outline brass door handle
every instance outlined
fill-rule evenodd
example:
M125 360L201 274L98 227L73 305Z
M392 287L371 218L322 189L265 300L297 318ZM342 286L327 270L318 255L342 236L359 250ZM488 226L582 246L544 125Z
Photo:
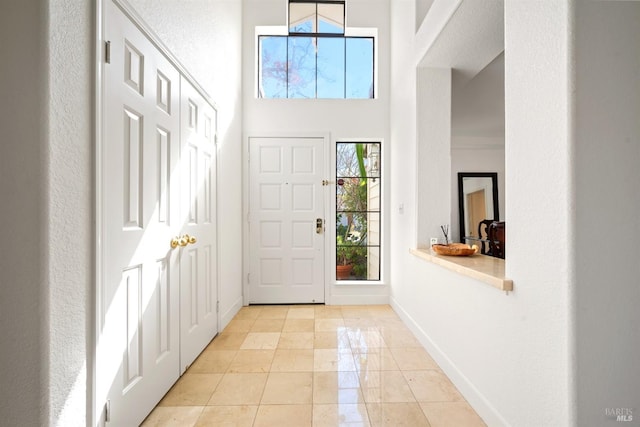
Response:
M187 239L183 236L178 237L177 235L176 237L172 238L170 242L170 245L173 250L179 246L185 247L183 246L185 246L189 243Z
M197 241L196 237L188 234L184 234L184 235L179 237L177 236L171 239L170 244L171 248L174 249L180 246L184 247L188 245L189 244L195 244Z

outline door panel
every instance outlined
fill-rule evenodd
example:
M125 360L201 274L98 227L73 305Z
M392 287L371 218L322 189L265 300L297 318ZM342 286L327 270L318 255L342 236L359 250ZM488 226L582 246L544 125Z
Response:
M317 233L316 220L324 221L324 203L322 182L324 170L324 138L250 138L250 261L249 303L314 303L324 302L324 225Z
M180 133L178 88L180 84L180 74L112 2L108 0L105 7L105 39L110 41L110 63L104 64L103 115L102 178L103 231L101 235L104 257L97 356L97 391L108 395L97 395L98 403L111 400L111 425L138 425L177 379L179 374L179 324L171 319L178 319L179 279L178 252L170 249L169 241L179 230L177 203L173 203L179 192L178 176L172 172L178 167Z
M196 241L181 249L181 281L184 285L181 289L181 374L192 363L217 332L218 323L217 310L217 292L216 199L215 195L216 181L216 144L214 131L216 126L216 112L184 77L181 84L182 142L182 197L180 202L185 220L182 233L195 237Z

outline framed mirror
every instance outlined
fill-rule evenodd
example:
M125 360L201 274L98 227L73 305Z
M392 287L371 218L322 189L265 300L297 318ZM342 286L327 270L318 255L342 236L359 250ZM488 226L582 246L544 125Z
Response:
M479 239L478 232L478 228L481 221L486 220L493 220L498 221L500 218L499 214L498 191L497 172L458 172L458 179L459 214L460 230L460 242L465 243L468 238L473 239Z

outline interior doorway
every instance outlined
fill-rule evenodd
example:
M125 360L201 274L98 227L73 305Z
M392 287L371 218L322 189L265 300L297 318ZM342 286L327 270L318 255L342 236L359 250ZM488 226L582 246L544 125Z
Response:
M478 226L482 220L487 219L486 206L485 190L483 189L467 194L467 207L469 211L469 222L467 235L471 237L481 238L478 234Z

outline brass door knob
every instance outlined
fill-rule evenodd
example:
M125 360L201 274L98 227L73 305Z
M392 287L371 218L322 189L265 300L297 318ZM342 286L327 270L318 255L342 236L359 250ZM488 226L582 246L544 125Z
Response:
M180 238L176 236L177 237L172 238L170 242L170 245L172 249L175 249L178 245L179 247L180 242Z
M196 237L188 234L184 234L184 235L179 237L177 236L171 239L170 245L173 250L179 246L185 247L189 244L195 244L197 241Z

